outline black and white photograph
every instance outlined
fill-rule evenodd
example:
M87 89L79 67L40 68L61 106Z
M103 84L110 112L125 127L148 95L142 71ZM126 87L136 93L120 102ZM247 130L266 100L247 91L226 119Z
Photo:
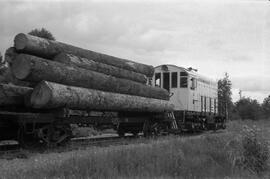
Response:
M270 179L270 0L0 0L0 179L86 179L95 178L122 179L126 178L137 179Z

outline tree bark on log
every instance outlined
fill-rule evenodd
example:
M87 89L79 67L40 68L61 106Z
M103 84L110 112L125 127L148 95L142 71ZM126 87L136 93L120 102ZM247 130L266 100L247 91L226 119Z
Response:
M57 55L62 52L68 53L92 60L102 63L114 66L128 70L144 74L148 77L152 77L154 72L153 66L143 64L128 60L115 57L100 53L73 46L68 44L63 43L33 36L26 34L21 33L15 36L14 45L17 51L34 55L45 58L52 59Z
M119 68L114 66L101 63L91 60L73 55L71 54L61 53L52 60L69 65L72 65L89 70L90 70L102 73L109 75L111 75L115 77L127 79L145 84L146 84L147 80L146 76L140 73L138 73L131 71Z
M129 111L152 112L161 112L173 110L173 105L169 101L135 96L115 93L107 92L96 90L77 87L68 86L50 82L44 81L36 86L31 96L31 106L34 108L59 108L64 107L72 109L90 110L123 111Z
M12 66L12 71L16 78L23 80L37 82L44 80L58 83L67 85L74 86L89 88L118 93L128 94L133 95L146 97L160 99L169 100L169 94L167 90L161 88L149 86L136 82L124 79L114 77L100 73L84 69L74 66L69 66L61 63L48 60L40 58L35 56L24 54L19 54L16 58Z
M28 87L17 86L8 84L0 84L0 106L24 106L24 96L29 93L31 93L33 89Z

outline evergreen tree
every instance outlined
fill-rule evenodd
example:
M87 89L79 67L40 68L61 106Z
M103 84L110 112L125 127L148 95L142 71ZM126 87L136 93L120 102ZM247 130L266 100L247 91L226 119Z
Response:
M230 118L232 113L233 108L233 104L231 94L232 96L231 88L232 84L229 78L228 72L227 74L226 72L224 78L220 79L218 82L218 94L219 108L219 112L221 113L225 112L224 111L225 108L227 111L228 118Z
M55 38L52 34L51 32L44 28L40 28L42 29L34 29L28 33L28 34L39 37L44 38L50 40L55 40Z

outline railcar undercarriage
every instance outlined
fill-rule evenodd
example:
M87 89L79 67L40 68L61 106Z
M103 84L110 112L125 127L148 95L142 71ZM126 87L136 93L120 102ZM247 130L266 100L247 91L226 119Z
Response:
M126 112L124 113L92 111L91 112L66 109L59 109L51 112L45 111L13 112L15 111L0 111L0 130L1 128L0 136L0 140L16 140L24 147L31 147L36 145L53 146L63 145L73 137L72 135L71 124L76 124L84 126L91 126L98 129L111 128L115 129L119 136L123 136L127 133L131 133L135 136L142 132L145 137L152 136L162 135L170 133L179 133L185 131L189 131L216 130L225 128L225 118L217 116L205 116L194 113L169 112L163 113L146 113Z
M174 113L176 117L176 121L178 122L178 126L182 126L180 128L185 131L190 131L195 132L199 131L212 130L225 129L226 127L226 117L218 114L202 112L184 111L175 111Z

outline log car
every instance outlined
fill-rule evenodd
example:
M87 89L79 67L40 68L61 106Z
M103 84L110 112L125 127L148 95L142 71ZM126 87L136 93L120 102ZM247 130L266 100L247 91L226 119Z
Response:
M220 101L218 101L218 91L217 82L207 78L197 73L197 70L190 68L187 69L173 65L161 65L156 67L152 83L153 86L157 86L165 89L170 92L170 100L174 105L174 114L178 127L183 130L189 130L193 131L210 129L217 130L215 129L225 128L226 116L226 109L224 104Z

